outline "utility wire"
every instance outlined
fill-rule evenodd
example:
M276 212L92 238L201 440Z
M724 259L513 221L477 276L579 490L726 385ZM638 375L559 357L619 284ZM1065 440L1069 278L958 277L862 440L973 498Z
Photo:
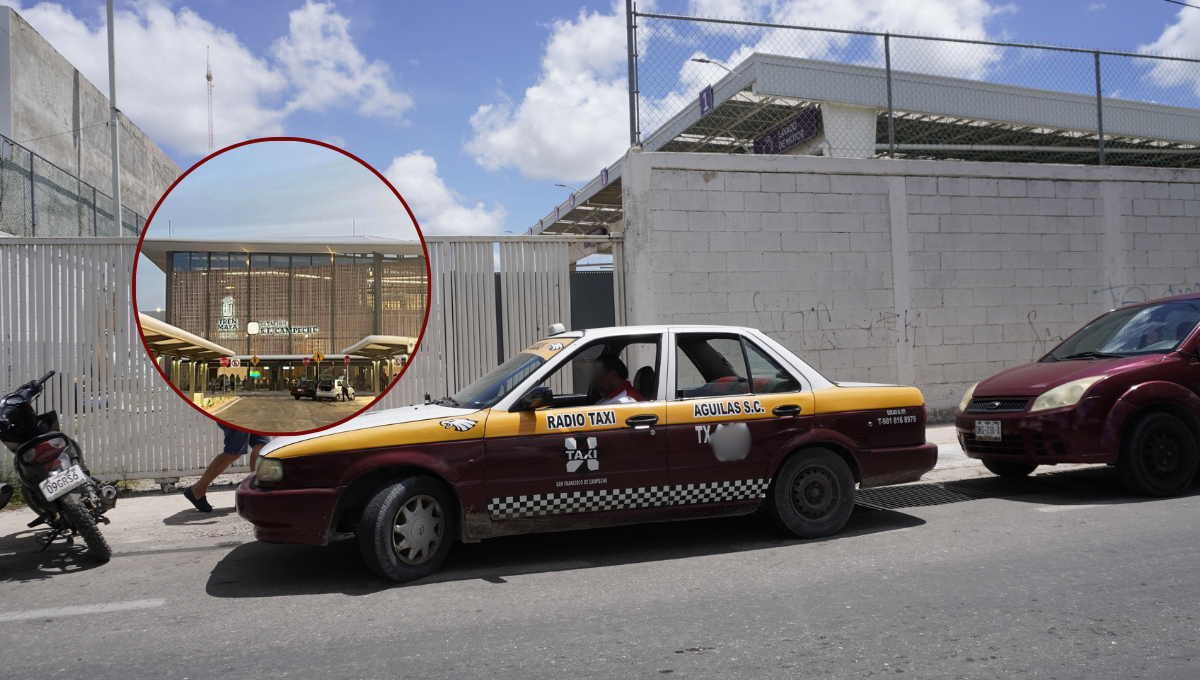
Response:
M1184 6L1193 8L1200 9L1200 6L1196 5L1192 5L1178 0L1167 0L1165 1Z
M77 132L100 126L106 126L111 122L105 119L105 121L75 129L36 138L29 139L16 142L19 144L24 144L35 141Z

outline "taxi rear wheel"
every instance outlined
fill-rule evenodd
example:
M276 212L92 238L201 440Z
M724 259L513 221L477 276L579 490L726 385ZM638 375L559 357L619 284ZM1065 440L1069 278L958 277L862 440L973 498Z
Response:
M411 477L384 485L372 498L365 509L357 532L361 553L368 566L379 575L401 582L417 579L433 573L438 569L448 553L455 533L455 511L449 495L441 484L427 477Z
M850 517L854 506L855 484L852 472L844 460L832 451L821 448L813 448L801 452L788 459L779 469L768 493L772 518L780 528L802 538L818 538L828 536L840 530Z
M1129 434L1118 457L1117 469L1123 483L1133 492L1158 497L1178 496L1187 489L1195 476L1197 468L1197 445L1191 431L1179 418L1167 413L1153 413L1136 422Z

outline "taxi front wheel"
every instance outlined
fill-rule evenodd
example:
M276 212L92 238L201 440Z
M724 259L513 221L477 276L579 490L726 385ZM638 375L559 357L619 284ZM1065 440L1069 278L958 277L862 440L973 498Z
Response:
M427 477L411 477L387 484L378 491L365 508L357 533L361 553L368 566L377 574L402 582L421 578L435 572L448 554L454 533L456 515L451 499L442 485Z
M840 530L848 520L854 508L855 484L852 472L844 460L832 451L821 448L811 448L790 457L778 471L768 493L772 518L780 528L802 538L818 538L828 536Z

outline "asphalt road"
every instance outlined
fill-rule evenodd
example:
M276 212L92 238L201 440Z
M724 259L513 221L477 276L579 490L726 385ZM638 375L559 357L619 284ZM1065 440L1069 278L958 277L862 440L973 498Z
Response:
M1128 496L1108 468L1083 468L1011 482L987 476L861 492L862 504L840 536L820 541L791 541L754 517L664 524L500 539L455 548L441 574L403 587L369 576L352 541L320 549L249 543L245 525L229 512L230 492L213 493L216 516L197 516L177 494L122 500L107 531L118 553L108 565L92 566L67 546L38 553L17 512L0 514L0 622L5 627L0 677L209 677L524 678L600 677L783 678L1196 678L1200 670L1200 485L1187 497L1160 501Z
M268 432L304 432L329 425L354 415L370 406L376 395L363 395L352 401L325 400L318 402L305 398L298 400L288 394L242 396L230 405L213 413L227 422L250 430Z

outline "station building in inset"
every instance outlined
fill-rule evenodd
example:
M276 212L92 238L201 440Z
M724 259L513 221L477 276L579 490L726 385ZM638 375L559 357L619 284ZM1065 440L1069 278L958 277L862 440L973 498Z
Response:
M218 359L208 359L207 382L218 381L223 390L229 382L241 389L284 390L301 378L323 375L346 376L358 391L376 392L400 371L415 346L425 318L428 296L428 272L423 246L419 240L398 240L369 236L332 239L255 240L238 242L184 239L145 239L141 252L167 275L165 323L234 351L239 366L221 366ZM388 349L359 355L352 350L371 337L374 346ZM310 359L318 353L327 357L321 367ZM258 364L251 367L250 358L258 357Z

